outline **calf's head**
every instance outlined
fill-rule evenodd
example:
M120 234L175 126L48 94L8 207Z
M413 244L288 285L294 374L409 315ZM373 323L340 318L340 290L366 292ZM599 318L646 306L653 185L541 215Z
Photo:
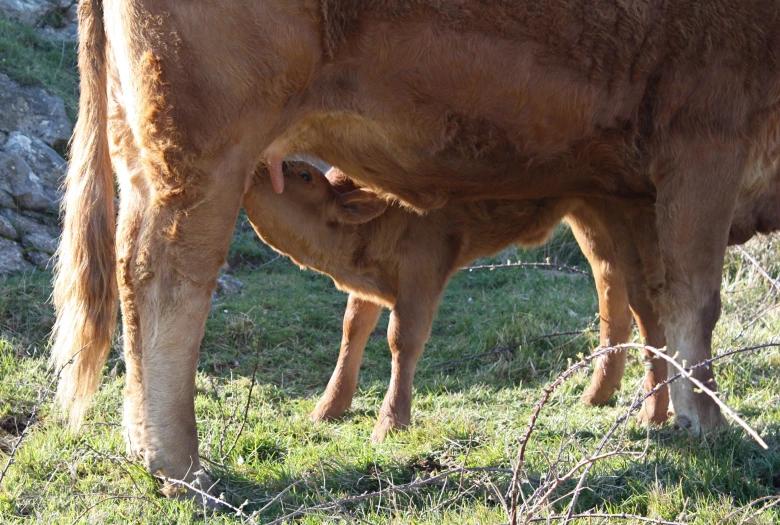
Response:
M331 170L328 178L320 171L307 163L299 161L286 161L281 165L284 181L284 190L280 195L274 192L266 167L261 166L255 173L243 200L244 209L255 230L262 239L277 250L292 257L297 263L317 268L333 260L347 235L355 230L356 226L376 218L386 210L387 203L368 190L357 188L337 170Z

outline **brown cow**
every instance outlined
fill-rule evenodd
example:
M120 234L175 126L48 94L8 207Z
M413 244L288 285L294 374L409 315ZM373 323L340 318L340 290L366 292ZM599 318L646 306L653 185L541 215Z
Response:
M741 239L778 223L776 173L780 150L780 6L776 1L728 2L617 0L484 1L392 0L231 0L193 3L170 0L82 0L79 5L81 100L66 185L64 226L54 292L57 319L51 359L62 372L57 397L77 425L97 384L115 323L117 298L121 299L126 377L124 420L130 451L142 458L150 471L191 480L200 467L193 398L195 370L211 292L228 247L243 193L256 164L266 158L276 190L282 191L281 159L293 154L308 153L344 170L364 187L392 194L411 207L427 211L457 200L589 197L618 200L629 211L631 199L655 199L655 208L631 221L657 234L656 257L642 257L644 282L663 325L671 352L690 366L711 356L711 332L718 318L721 268L730 230ZM696 433L720 426L724 420L716 404L687 381L676 381L671 390L678 423ZM117 232L114 228L112 167L118 178L120 205ZM740 228L731 228L736 203L762 203L737 217ZM701 366L694 375L714 387L712 370Z
M392 355L392 376L372 437L373 441L382 441L390 429L405 428L410 422L413 374L428 337L438 303L452 274L475 259L493 254L515 242L526 246L542 244L566 213L583 231L596 232L595 225L582 226L588 205L575 198L528 201L471 201L451 204L423 216L379 199L373 192L357 188L335 167L326 176L306 162L288 161L282 164L285 192L276 195L266 171L259 170L242 202L254 230L264 241L299 264L330 275L339 289L350 294L344 316L342 344L337 364L325 392L311 416L316 420L340 418L350 406L356 389L360 364L366 343L375 326L383 306L393 309L387 336ZM627 343L631 328L631 315L619 289L607 294L606 289L615 286L614 279L601 269L605 241L589 249L589 242L583 242L596 275L600 302L610 302L601 306L605 344ZM605 403L619 385L623 371L611 366L607 377L601 378L601 365L595 369L594 385L585 396L589 402ZM654 423L666 420L667 394L665 390L651 399L639 416Z

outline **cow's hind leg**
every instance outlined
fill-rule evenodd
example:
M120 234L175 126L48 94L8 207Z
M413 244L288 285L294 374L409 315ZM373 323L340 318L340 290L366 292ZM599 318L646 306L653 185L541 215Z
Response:
M139 170L120 179L122 202L120 214L118 253L118 273L123 314L127 376L125 394L125 426L131 452L142 459L150 472L175 480L194 481L201 470L194 407L194 384L200 344L218 272L226 257L244 186L245 175L250 170L237 169L234 162L230 169L218 166L207 169L188 165L186 182L174 188L161 184L153 170ZM166 487L166 493L181 493L181 489L174 484Z
M350 406L356 389L360 366L366 344L378 320L382 307L372 302L361 299L354 294L350 294L344 316L342 341L338 361L325 392L310 416L312 420L325 420L341 418Z
M688 368L711 358L712 332L720 314L720 285L724 255L745 155L736 141L729 143L715 139L675 139L668 142L667 156L657 158L653 171L658 190L656 209L659 243L664 272L662 282L652 283L650 288L665 329L669 355ZM696 434L721 426L724 419L716 403L689 380L681 379L671 383L671 394L678 424ZM716 389L712 366L702 366L693 371L692 375L712 390ZM670 366L669 374L677 372Z

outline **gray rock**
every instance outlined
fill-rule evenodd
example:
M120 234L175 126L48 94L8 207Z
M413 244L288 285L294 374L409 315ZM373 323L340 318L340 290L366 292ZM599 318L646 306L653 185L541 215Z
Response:
M21 236L22 238L21 242L23 247L33 250L43 252L48 254L52 254L56 251L58 240L44 232L36 232Z
M0 189L12 197L12 204L7 207L18 207L33 210L48 210L55 207L55 202L51 197L47 196L38 176L34 173L29 165L17 155L8 155L0 152Z
M2 186L2 176L0 176L0 208L15 208L16 206L14 201L10 193L10 188L4 189Z
M55 263L56 259L54 256L47 253L36 251L31 251L26 254L28 260L38 268L42 270L53 270Z
M44 233L51 237L57 238L60 233L59 228L40 223L22 215L11 209L1 209L0 213L11 222L19 235L24 236L36 233Z
M15 132L9 135L3 152L0 152L0 189L10 194L19 208L56 214L59 208L59 188L66 169L66 163L56 152L39 139Z
M9 219L2 215L0 215L0 237L4 237L10 239L16 240L19 239L19 235L16 229L13 225Z
M23 250L18 244L8 239L0 238L0 276L32 269L32 265L24 259Z
M74 23L65 23L65 25L58 27L52 27L50 24L38 29L38 33L45 38L52 41L63 41L75 45L78 38L78 26Z
M216 294L223 296L228 295L232 295L240 292L241 288L243 287L243 283L236 279L227 275L222 275L217 279L217 283Z
M67 143L72 133L72 125L65 111L64 102L58 97L49 94L41 88L35 87L21 86L5 75L0 73L0 131L7 133L18 131L26 135L36 137L44 141L48 145L64 155Z
M43 225L49 226L53 226L54 228L46 231L56 231L55 236L59 235L60 227L59 229L60 220L58 215L53 215L49 213L32 211L33 210L18 210L18 213L25 217L29 218Z
M7 18L13 19L32 27L39 23L48 13L57 8L59 3L55 0L0 0L0 13Z

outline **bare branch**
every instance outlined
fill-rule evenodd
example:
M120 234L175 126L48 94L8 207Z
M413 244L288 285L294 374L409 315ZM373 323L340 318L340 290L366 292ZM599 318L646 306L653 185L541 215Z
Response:
M303 507L295 511L270 522L264 525L277 525L289 521L295 517L319 511L328 510L351 503L395 493L416 490L424 486L429 485L453 475L476 472L498 472L506 474L513 474L511 469L481 467L471 468L458 468L446 471L426 479L419 479L409 483L401 485L396 485L377 491L356 496L348 497L310 507Z
M464 267L461 270L469 271L486 269L491 270L502 268L507 268L526 267L551 269L579 274L592 277L591 273L581 269L574 267L560 264L531 262L519 262L515 263L479 265Z
M527 522L542 522L564 520L566 524L570 519L605 519L610 520L617 519L634 520L646 523L661 525L688 525L682 522L662 520L663 519L650 518L624 513L613 514L607 513L584 513L570 516L558 515L551 516L530 518Z
M765 270L755 258L751 255L741 246L738 245L734 247L740 252L740 254L744 257L755 266L755 267L769 282L771 287L780 292L780 278L775 279Z
M245 513L242 508L233 505L224 500L209 494L209 492L196 487L192 484L178 479L170 478L165 476L155 475L156 478L164 483L180 486L186 488L201 497L205 505L207 501L212 502L214 507L222 506L227 508L234 512L236 516L238 516L253 524L257 523L253 518ZM213 484L216 485L217 481Z

